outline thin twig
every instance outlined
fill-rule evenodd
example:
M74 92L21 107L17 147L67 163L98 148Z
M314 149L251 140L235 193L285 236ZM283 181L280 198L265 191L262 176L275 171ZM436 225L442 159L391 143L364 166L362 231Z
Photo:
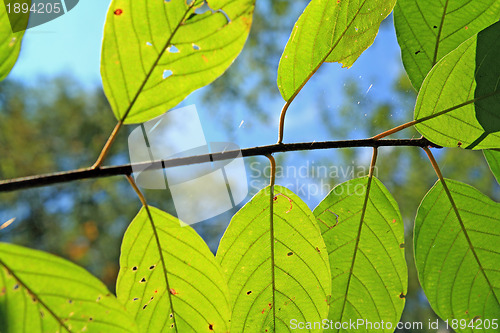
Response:
M233 159L241 154L242 157L257 156L262 156L279 152L345 148L364 147L403 146L423 147L430 146L440 148L424 138L419 139L403 139L381 140L368 139L315 142L280 144L276 144L242 149L209 154L139 163L114 166L99 167L94 169L90 168L47 174L37 175L26 177L0 181L0 192L7 192L80 180L101 178L120 175L130 175L135 168L142 170L146 169L151 170L202 163L208 160L219 161Z

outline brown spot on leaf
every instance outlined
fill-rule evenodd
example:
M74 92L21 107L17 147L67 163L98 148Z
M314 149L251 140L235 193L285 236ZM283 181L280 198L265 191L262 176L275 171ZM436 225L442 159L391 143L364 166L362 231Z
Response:
M403 293L401 293L399 296L399 298L403 299L407 296Z
M209 324L209 330L212 331L214 330L213 324Z
M175 295L179 293L173 288L170 288L170 290L169 290L172 295Z
M120 16L123 12L123 10L121 9L117 9L114 11L114 15Z

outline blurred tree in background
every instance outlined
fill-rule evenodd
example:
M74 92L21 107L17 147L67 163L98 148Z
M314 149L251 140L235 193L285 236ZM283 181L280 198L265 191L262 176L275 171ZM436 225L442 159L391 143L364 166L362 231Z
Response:
M0 194L0 224L15 216L17 221L0 232L0 241L6 241L51 252L67 258L88 269L102 280L113 290L118 268L118 258L121 238L126 227L141 206L123 176ZM116 122L101 89L85 89L74 79L58 78L33 87L8 80L0 83L0 180L43 173L80 168L92 165ZM254 119L253 123L274 128L279 109L269 109L270 101L279 101L280 97L276 85L276 72L284 44L275 41L286 40L296 19L307 1L260 1L255 14L255 20L249 40L242 54L224 76L202 90L200 102L211 106L211 116L221 119L230 135L241 114ZM343 98L337 107L329 107L328 95L321 91L308 98L318 113L317 126L328 133L329 139L349 139L374 135L399 124L411 116L416 95L406 75L402 74L394 83L388 99L371 99L354 77L344 83ZM412 240L413 222L419 202L437 178L419 148L392 148L381 149L378 165L378 176L398 201L405 222L406 234L406 247L410 281L406 306L402 321L420 321L425 323L436 318L419 286L413 261ZM498 199L499 189L480 152L454 149L444 149L436 154L446 177L470 183L490 197ZM346 166L363 163L363 149L345 149L336 151L298 153L302 159L314 160L316 165ZM214 251L231 215L227 214L194 226ZM107 164L128 163L127 132L121 131L112 148ZM145 191L149 202L169 212L175 212L169 191ZM278 165L289 165L297 162L292 153L277 155ZM407 130L396 134L396 137L418 137L417 131ZM332 187L345 179L326 179ZM259 157L246 159L246 164L263 159ZM384 30L393 29L391 24L386 24ZM218 105L224 100L224 111Z

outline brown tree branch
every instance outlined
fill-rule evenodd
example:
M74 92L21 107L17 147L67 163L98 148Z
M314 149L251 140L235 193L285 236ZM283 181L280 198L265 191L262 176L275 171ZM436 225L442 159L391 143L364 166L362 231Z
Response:
M232 159L240 155L244 157L255 156L263 156L280 152L346 148L364 147L405 146L422 147L429 147L441 148L424 138L414 139L397 139L377 140L370 138L371 139L350 140L313 142L299 143L277 144L247 148L241 150L234 150L210 154L175 158L157 161L123 165L81 169L69 171L37 175L26 177L0 181L0 192L7 192L38 187L70 182L78 180L101 178L120 175L130 175L135 167L142 169L148 168L150 170L202 163L208 160L216 161Z

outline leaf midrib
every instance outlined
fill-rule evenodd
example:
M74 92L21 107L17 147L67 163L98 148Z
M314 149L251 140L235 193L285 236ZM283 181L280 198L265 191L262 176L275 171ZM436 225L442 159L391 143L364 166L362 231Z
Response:
M445 18L447 13L447 9L449 1L450 0L446 0L442 15L440 24L436 38L434 54L432 64L433 67L437 62L437 60L439 45Z
M145 209L152 228L160 258L163 273L166 284L166 293L168 297L170 305L173 315L173 324L175 328L175 332L177 333L178 331L176 319L176 314L174 310L172 296L170 291L170 287L167 269L164 256L163 255L162 249L158 233L152 217L152 215L149 206L145 205L144 208Z
M358 16L361 10L365 4L367 0L364 0L362 4L358 8L351 21L340 35L337 40L327 53L326 55L311 72L305 79L299 87L298 87L287 101L287 104L290 104L310 79L319 69L326 60L330 56L333 51L338 45L343 38L347 31L351 26Z
M359 247L360 238L362 229L364 222L364 218L367 208L367 207L371 186L373 176L369 176L367 182L366 192L364 200L363 207L361 213L360 222L357 235L356 242L353 255L352 262L349 272L345 295L343 299L342 309L340 315L340 321L343 318L348 296L350 285L357 254Z
M35 297L38 301L50 314L67 332L71 333L71 330L69 328L58 315L49 308L40 298L37 293L32 290L26 283L20 279L17 275L4 261L0 259L0 265L4 266L7 271L15 278L20 285L26 289L29 293Z
M170 45L173 38L181 26L185 19L187 15L191 10L197 1L193 0L191 4L190 4L173 31L170 35L161 51L156 58L149 71L146 75L134 97L127 108L123 116L120 120L120 122L124 122L128 116L128 115L135 104L138 98L155 69L159 62Z
M494 288L489 279L481 263L466 229L458 209L456 205L450 190L449 189L444 178L443 177L442 182L443 187L453 209L461 228L464 235L468 244L469 248L473 254L476 261L477 262L482 274L486 281L490 289L497 304L500 305L500 303L496 294L494 291Z

